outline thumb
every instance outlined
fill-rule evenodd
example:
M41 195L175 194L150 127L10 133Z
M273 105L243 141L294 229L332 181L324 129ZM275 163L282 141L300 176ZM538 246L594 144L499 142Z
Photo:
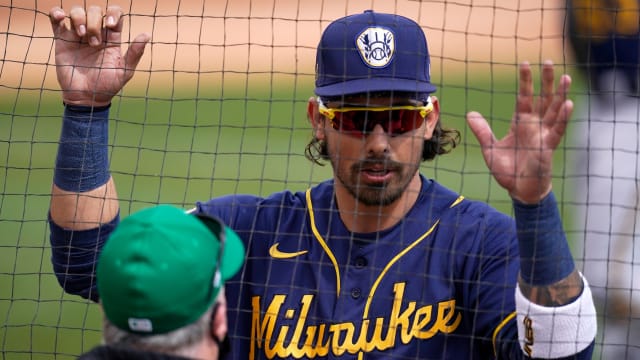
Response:
M133 76L133 73L140 61L145 49L146 45L150 41L151 37L148 33L144 33L137 35L131 44L125 54L124 61L125 59L125 68L127 73L126 78L129 79Z
M471 130L477 139L482 148L490 147L494 143L496 139L488 123L480 113L474 111L468 113L466 117L467 122Z

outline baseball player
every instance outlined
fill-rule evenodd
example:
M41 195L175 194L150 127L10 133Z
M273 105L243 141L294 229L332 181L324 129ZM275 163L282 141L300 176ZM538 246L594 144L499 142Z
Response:
M480 202L470 201L419 172L421 162L449 152L458 142L458 132L444 127L439 118L440 106L430 76L430 60L424 32L416 22L401 16L366 11L333 21L324 31L318 45L315 95L308 100L307 113L314 135L305 152L312 161L330 163L334 177L300 192L284 191L265 197L234 194L197 203L192 212L216 216L236 231L245 243L247 260L239 275L227 283L229 330L236 359L306 358L383 359L591 358L596 330L595 309L587 282L576 269L562 227L551 185L552 155L565 130L573 105L566 97L571 79L564 74L556 87L552 63L543 64L541 97L534 96L531 66L525 62L520 68L520 86L512 128L504 138L496 139L482 115L471 111L466 120L478 139L489 170L514 200L515 220ZM99 297L91 279L95 253L118 220L118 206L106 156L109 101L131 77L150 36L139 34L124 54L120 53L122 10L109 6L104 17L100 8L70 9L71 27L65 25L65 11L55 7L50 14L56 41L56 61L65 109L59 152L56 160L50 218L53 268L66 291L98 301ZM73 68L86 70L72 77Z
M600 316L602 330L598 342L603 344L599 351L605 359L640 359L640 240L640 221L638 184L640 164L640 96L640 1L595 1L573 0L567 2L568 42L586 82L586 94L581 99L573 133L574 155L575 202L574 225L581 239L577 242L578 256L584 259L582 266L585 276L589 278Z

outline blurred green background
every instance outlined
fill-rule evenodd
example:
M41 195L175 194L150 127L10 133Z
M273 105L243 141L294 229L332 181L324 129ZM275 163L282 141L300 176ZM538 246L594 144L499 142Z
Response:
M313 90L310 84L301 84L285 78L251 86L225 87L224 91L213 89L197 92L187 88L150 91L126 90L114 101L111 112L111 170L117 182L123 215L151 204L170 203L189 208L196 201L230 193L266 194L284 189L301 190L331 176L329 167L314 166L304 158L304 148L311 136L306 117L306 103ZM99 343L101 314L98 306L75 296L65 295L52 273L46 220L54 159L56 153L62 108L59 94L56 90L2 89L0 107L0 344L2 359L71 359ZM516 66L512 70L495 74L490 71L459 78L454 74L438 85L443 124L462 130L463 144L450 154L423 165L422 172L469 198L487 201L504 212L510 213L510 201L506 193L496 185L487 171L476 142L463 119L466 111L479 110L489 119L497 137L504 135L511 118L517 86ZM564 212L569 211L570 194L563 183L566 140L557 153L555 191Z

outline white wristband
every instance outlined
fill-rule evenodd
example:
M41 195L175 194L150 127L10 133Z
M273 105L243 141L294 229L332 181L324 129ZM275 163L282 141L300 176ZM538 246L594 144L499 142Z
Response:
M595 338L597 329L596 312L590 289L587 282L583 276L584 288L580 297L570 304L557 307L547 307L538 305L525 298L518 285L515 296L517 316L518 338L522 351L530 357L539 358L557 358L566 357L578 353L588 347Z

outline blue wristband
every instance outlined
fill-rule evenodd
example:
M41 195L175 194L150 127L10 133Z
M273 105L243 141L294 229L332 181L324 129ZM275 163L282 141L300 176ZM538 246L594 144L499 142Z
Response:
M538 204L533 205L524 204L514 200L513 202L520 253L521 278L527 283L534 286L550 285L568 276L576 267L563 228L554 194L551 193Z
M108 159L108 124L109 106L101 107L91 107L66 105L65 108L61 133L54 173L54 184L63 190L75 192L86 192L105 184L110 178Z

